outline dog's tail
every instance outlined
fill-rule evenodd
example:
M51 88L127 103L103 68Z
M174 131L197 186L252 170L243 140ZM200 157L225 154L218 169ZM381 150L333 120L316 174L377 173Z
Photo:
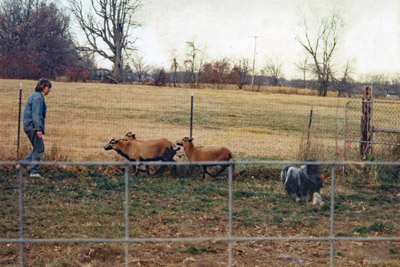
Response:
M282 182L284 185L287 178L288 172L288 171L291 166L289 165L287 166L285 166L281 172L281 176Z

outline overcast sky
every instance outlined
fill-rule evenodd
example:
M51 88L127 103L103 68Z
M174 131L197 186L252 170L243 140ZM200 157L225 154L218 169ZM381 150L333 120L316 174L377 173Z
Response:
M353 60L354 72L353 76L358 77L363 74L376 73L389 74L400 73L400 0L143 0L142 5L137 15L138 21L143 25L134 32L139 39L137 43L138 48L147 63L159 66L170 67L171 51L176 49L179 60L183 61L187 48L185 41L195 41L199 48L205 48L206 60L217 60L226 57L233 60L247 58L252 64L255 40L253 36L260 36L257 40L256 70L260 70L266 63L268 58L282 63L285 78L295 78L300 76L294 65L306 56L305 51L294 38L299 32L298 24L303 16L317 21L321 18L330 14L334 10L340 13L344 21L345 25L336 54L336 66L340 67L348 59ZM111 67L110 63L104 60L99 62L102 66Z

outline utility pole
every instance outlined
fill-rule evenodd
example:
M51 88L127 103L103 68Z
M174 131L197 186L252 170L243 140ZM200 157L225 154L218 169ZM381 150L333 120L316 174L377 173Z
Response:
M253 64L252 75L252 82L251 91L253 91L254 85L255 68L255 64L256 48L257 38L263 38L259 36L254 35L256 36L248 36L250 37L254 37L255 41L254 46Z

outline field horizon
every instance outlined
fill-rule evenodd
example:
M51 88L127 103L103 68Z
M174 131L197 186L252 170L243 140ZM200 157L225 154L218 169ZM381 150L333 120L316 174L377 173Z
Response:
M342 159L345 105L350 99L232 90L198 89L80 83L53 82L53 91L46 98L48 109L45 140L46 150L43 161L121 161L126 160L114 151L104 151L103 146L110 138L122 136L131 130L140 138L167 138L174 141L190 134L191 96L193 92L193 137L196 145L225 145L234 152L235 160L301 160L311 157L317 160ZM115 166L73 166L69 168L49 166L41 166L42 179L31 179L23 172L24 238L40 239L51 238L119 238L125 235L124 201L125 185L124 168ZM129 236L134 238L181 237L226 237L228 232L228 185L226 173L216 178L196 176L195 168L178 168L178 176L169 173L133 176L129 172ZM235 168L232 192L233 206L233 237L325 237L330 235L332 169L325 165L321 177L324 183L321 194L325 204L317 207L302 201L296 202L286 196L280 177L281 166L256 164L252 166L238 163ZM400 202L399 167L387 169L381 166L352 166L342 173L342 168L336 168L334 215L334 233L336 237L398 237L400 232L398 206ZM221 242L191 242L171 243L155 242L151 243L133 243L129 245L129 263L133 266L227 266L228 244ZM233 260L235 266L287 266L299 264L329 266L330 249L329 242L278 241L274 242L233 242ZM124 266L125 244L92 243L24 243L25 264L29 266ZM337 266L400 266L400 241L341 241L335 241L334 261ZM23 81L22 109L36 81L0 80L0 129L4 138L0 152L0 160L16 160L18 119L19 83ZM19 173L13 166L0 167L0 238L19 238L18 222ZM19 245L12 243L0 243L0 265L13 266L18 265ZM357 138L359 131L359 105L347 108L355 122L347 128ZM30 144L22 131L19 160L30 151ZM377 110L379 120L389 126L394 119ZM357 145L349 151L357 157Z
M273 93L267 91L253 92L238 90L199 89L145 86L128 84L76 83L53 82L52 92L46 97L47 111L45 145L46 143L45 159L74 161L85 160L115 160L120 158L101 149L111 137L120 137L130 130L140 138L167 138L173 142L190 134L190 105L192 93L194 98L193 125L193 137L196 145L224 145L231 149L238 158L302 160L306 141L312 140L308 153L312 154L315 147L323 147L324 152L316 155L322 160L338 159L343 145L340 135L343 125L344 106L348 99L343 98ZM19 83L23 83L22 104L22 113L28 97L33 90L37 81L9 80L0 80L1 112L0 128L7 141L5 148L0 153L0 160L17 160L18 122ZM21 128L20 143L20 159L30 151L30 145ZM313 119L310 132L308 128L311 110L313 110Z

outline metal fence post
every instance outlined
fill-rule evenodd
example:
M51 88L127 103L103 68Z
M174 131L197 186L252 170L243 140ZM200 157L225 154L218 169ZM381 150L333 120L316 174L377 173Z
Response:
M233 187L232 183L233 177L233 164L229 164L229 228L229 238L232 238L232 225L233 207ZM228 244L229 248L229 265L227 266L231 267L232 265L232 256L233 258L232 251L233 247L232 245L232 241L230 240Z
M310 146L310 134L312 121L313 111L313 107L311 107L309 118L308 128L307 143L307 148L311 147Z
M193 101L194 97L193 92L192 90L191 97L191 104L190 119L190 138L192 138L193 121Z
M334 240L333 240L335 236L334 231L334 219L335 199L335 165L332 165L331 178L331 197L330 202L331 200L330 211L331 209L330 216L330 239L330 266L333 267L334 265Z
M21 166L18 173L19 179L19 227L20 255L19 254L20 262L20 267L24 266L24 241L23 243L24 237L24 229L23 225L24 221L24 215L23 196L23 175L22 171L25 166L21 165Z
M346 161L346 148L347 142L346 144L347 134L347 118L348 106L350 102L351 101L348 101L345 106L344 124L344 134L343 141L344 139L343 150L343 161ZM345 170L346 166L344 164L342 168L343 173L343 177L345 177L346 173Z
M19 157L20 141L20 136L21 120L21 113L22 97L22 83L20 83L19 96L19 106L18 123L18 132L17 149L17 158L19 161Z
M129 237L129 173L128 175L129 170L129 166L127 163L125 166L125 176L124 174L125 180L125 212L124 210L125 218L125 266L128 267L129 265L129 241L128 243Z
M35 164L35 162L28 163L20 162L0 162L0 166L21 164L17 174L19 178L18 206L19 224L19 238L0 238L0 244L5 243L19 244L20 248L19 257L20 266L24 266L24 244L31 244L74 243L112 243L125 244L125 265L129 267L129 244L134 243L191 242L191 241L208 242L212 241L228 243L228 266L233 266L233 246L234 242L252 241L286 241L284 242L293 241L329 242L330 246L330 254L329 258L330 266L334 266L335 249L334 246L336 241L359 241L363 242L378 241L400 242L400 236L389 237L372 236L368 237L336 237L334 228L335 216L335 192L336 166L347 165L350 163L338 162L318 162L315 164L331 166L331 184L330 207L330 229L329 234L319 237L289 236L269 237L271 236L257 236L233 237L233 181L234 169L237 164L246 165L254 164L277 165L286 164L289 162L270 161L250 162L240 161L225 163L229 165L228 182L228 218L228 235L224 237L207 237L203 236L182 238L183 237L171 238L156 237L144 238L129 238L129 199L130 195L129 182L129 166L136 164L132 162L122 162L117 164L125 167L124 180L125 178L124 203L125 235L119 238L24 238L24 189L23 170L26 166ZM116 162L42 162L39 164L46 165L114 165ZM399 162L366 162L362 164L373 166L399 166ZM195 164L192 162L175 162L173 164L179 164L186 165ZM144 162L143 164L151 165L150 163Z

